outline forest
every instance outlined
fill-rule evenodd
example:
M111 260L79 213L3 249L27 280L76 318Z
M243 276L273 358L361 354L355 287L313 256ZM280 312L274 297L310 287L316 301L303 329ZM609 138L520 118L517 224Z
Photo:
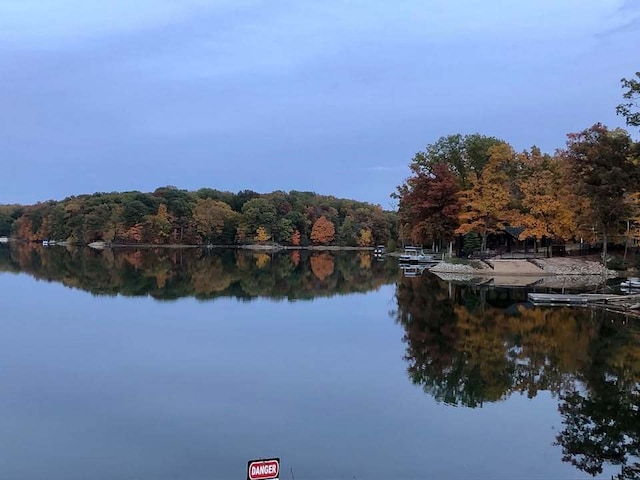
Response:
M609 242L636 246L640 240L640 143L633 140L628 132L622 128L610 129L600 122L582 131L568 134L565 146L552 154L543 153L537 146L518 152L505 140L480 134L443 136L415 155L410 164L411 174L393 195L399 200L399 234L418 244L445 245L464 234L464 248L468 253L487 250L487 237L513 226L520 240L533 238L536 243L564 242L580 238L589 243L603 244L603 259ZM640 71L635 77L621 79L624 101L616 109L630 127L640 127Z
M502 139L480 135L451 135L443 137L416 154L411 163L411 176L397 188L396 196L399 201L400 234L417 244L434 244L443 247L460 235L464 236L466 251L487 250L487 236L503 231L508 227L516 227L520 240L533 238L536 242L553 241L564 242L579 238L591 243L615 243L632 245L640 240L640 143L634 142L625 129L609 130L605 125L597 124L585 130L568 135L566 147L549 155L535 147L519 152Z
M79 245L99 241L109 244L136 245L227 245L271 243L293 246L324 245L368 247L382 243L392 250L398 241L443 248L460 238L467 253L486 250L488 237L510 227L517 232L519 240L534 239L535 243L565 242L578 239L603 245L603 259L609 242L636 246L640 241L640 144L623 128L611 129L599 123L580 132L568 134L566 145L552 154L544 153L536 146L519 152L503 139L477 134L444 136L417 153L410 162L410 175L391 196L399 202L397 214L368 203L297 191L262 194L249 190L234 193L205 188L190 192L167 185L151 193L133 192L96 193L30 205L0 205L0 236L9 236L28 241L55 240ZM630 126L639 127L640 71L635 79L622 79L624 102L616 108Z
M27 241L51 240L73 244L85 244L100 241L110 244L137 245L160 245L175 244L198 245L224 245L272 243L294 246L327 245L367 247L392 242L397 236L397 215L393 212L385 211L379 206L363 202L320 195L312 192L284 191L261 194L248 190L234 193L205 188L192 192L169 186L158 188L153 193L131 192L98 193L68 197L61 201L48 201L29 206L13 205L0 206L0 236L10 236Z

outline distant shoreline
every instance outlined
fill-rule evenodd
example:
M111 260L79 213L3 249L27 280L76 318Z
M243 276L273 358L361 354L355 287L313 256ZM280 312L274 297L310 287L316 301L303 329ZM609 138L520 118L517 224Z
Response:
M229 245L218 245L178 244L133 244L111 243L99 241L86 244L82 244L70 243L62 241L58 242L54 241L43 245L44 246L66 246L87 247L99 250L104 249L133 248L142 248L146 249L155 248L178 249L192 249L196 248L207 249L232 249L262 251L301 250L326 251L372 251L374 247L341 246L325 245L294 246L259 244ZM41 245L41 242L31 242L19 239L3 237L3 243L15 242L26 243L30 243L36 245Z

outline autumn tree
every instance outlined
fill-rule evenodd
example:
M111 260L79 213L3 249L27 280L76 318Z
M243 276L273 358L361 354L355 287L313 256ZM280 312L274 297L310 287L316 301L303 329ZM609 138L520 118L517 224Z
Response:
M459 189L457 180L448 166L442 162L432 166L430 170L426 171L415 164L412 167L414 174L406 180L404 184L398 188L399 212L401 222L410 228L410 235L414 243L424 244L428 241L435 242L440 240L449 241L453 239L455 230L459 226L458 217L460 210L458 195Z
M311 235L311 239L315 245L325 245L333 241L335 234L335 228L333 223L324 216L321 216L313 225Z
M192 194L188 191L179 189L173 186L159 187L153 192L153 196L162 199L166 205L168 213L176 227L176 236L175 241L181 243L185 240L185 236L190 237L189 225L191 221L195 200Z
M513 223L524 228L520 235L521 240L532 237L539 241L543 238L569 240L576 233L576 214L580 211L578 207L580 200L574 192L570 178L568 167L560 158L541 154L540 150L534 147L530 153L525 152L521 154L523 169L518 181L518 185L522 196L519 212L514 215Z
M514 155L513 149L507 143L490 148L490 159L479 177L472 180L470 189L464 191L460 193L461 209L459 216L460 226L455 232L463 235L473 231L479 234L482 240L481 250L485 252L487 245L487 237L489 233L494 233L503 228L509 221L511 214L509 207L511 197L509 189L509 178L506 172L508 164L513 161Z
M299 246L300 244L300 232L297 230L295 230L292 235L291 238L291 244L294 246Z
M262 243L266 242L267 241L271 238L271 236L266 230L264 227L260 227L256 230L255 241Z
M363 247L367 247L372 245L372 235L371 230L364 228L360 230L358 240L358 246Z
M170 216L166 204L162 203L158 206L158 210L156 214L149 217L146 223L146 230L147 240L151 243L156 243L160 244L167 243L173 229Z
M620 223L628 217L628 208L624 201L625 195L637 189L639 176L637 163L633 162L634 145L627 132L621 129L610 130L605 126L599 123L581 132L568 134L567 148L560 153L570 164L573 174L573 179L580 193L590 201L594 222L597 223L596 229L602 233L603 249L603 261L606 263L608 236L618 229Z
M229 205L221 201L216 200L209 198L197 200L193 213L193 219L197 233L201 236L204 241L212 241L220 238L225 228L225 224L238 214L234 212Z
M432 144L427 145L426 149L416 154L411 163L413 171L418 170L428 173L432 170L433 166L439 164L445 164L458 180L460 188L465 189L469 188L472 177L479 177L489 159L489 151L492 147L505 143L499 139L478 134L466 135L455 134L442 137Z

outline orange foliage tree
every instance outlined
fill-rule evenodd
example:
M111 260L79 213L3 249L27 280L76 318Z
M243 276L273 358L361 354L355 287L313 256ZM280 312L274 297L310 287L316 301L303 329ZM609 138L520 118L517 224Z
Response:
M297 230L295 230L291 238L291 242L293 246L299 246L301 241L301 236L299 231Z
M313 225L311 234L311 238L314 244L320 244L325 245L333 241L335 236L335 229L334 224L323 215L315 221Z

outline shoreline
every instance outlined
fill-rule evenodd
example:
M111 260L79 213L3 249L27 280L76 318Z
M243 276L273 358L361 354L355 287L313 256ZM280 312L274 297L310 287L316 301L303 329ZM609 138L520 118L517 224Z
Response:
M610 278L625 276L625 272L608 269L599 262L582 258L562 257L554 258L540 258L529 261L521 259L511 260L500 260L472 261L468 263L455 263L441 262L428 269L431 273L472 275L478 277L498 277L505 276L531 278L557 276L596 276Z
M71 243L63 241L52 241L47 244L40 242L32 242L10 237L2 237L2 243L21 243L45 246L58 246L86 247L99 250L108 249L130 248L153 249L163 248L164 249L225 249L244 250L267 251L296 250L329 251L373 251L375 247L342 246L328 245L318 245L296 246L273 244L237 244L233 245L215 244L150 244L146 243L138 244L132 244L112 243L100 241L92 242L88 244L76 243Z

